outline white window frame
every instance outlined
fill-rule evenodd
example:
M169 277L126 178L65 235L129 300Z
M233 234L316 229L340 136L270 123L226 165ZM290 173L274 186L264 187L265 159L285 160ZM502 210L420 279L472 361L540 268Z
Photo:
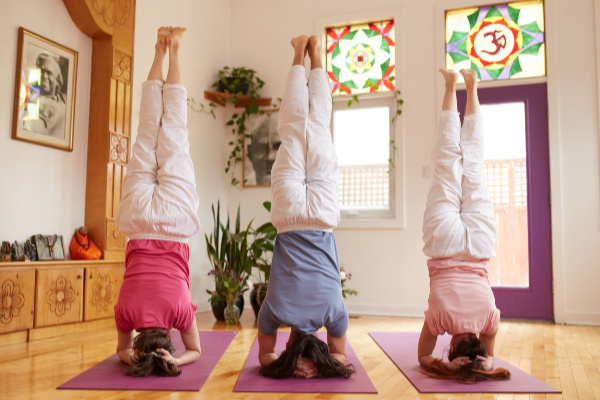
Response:
M405 193L405 168L404 139L403 135L404 129L404 116L399 116L390 127L390 138L395 141L396 151L389 150L394 163L394 167L390 174L390 214L386 217L371 216L364 212L356 216L341 215L341 219L336 229L340 230L373 229L392 229L397 230L405 228L405 208L406 204ZM389 19L394 20L396 34L395 43L396 66L394 83L396 88L401 90L403 78L401 73L403 70L398 62L402 59L402 40L398 40L401 35L402 18L401 7L388 9L363 11L359 13L339 14L321 18L315 19L315 34L321 36L323 45L323 60L326 60L326 28L341 25L346 23L353 24L370 21L379 21ZM351 109L364 106L371 101L390 101L391 112L395 113L396 109L394 95L392 91L377 93L365 93L357 95L359 102L351 104ZM347 102L353 96L337 95L333 97L333 107L347 108Z
M354 101L351 106L347 105L348 100L352 96L334 96L331 126L332 136L335 129L335 122L334 113L339 110L349 111L379 107L387 107L389 111L389 140L395 142L395 134L394 123L390 122L396 112L395 99L392 92L373 93L375 94L362 94L357 96L358 102ZM341 220L389 219L395 218L395 181L396 169L392 168L393 162L389 167L389 208L386 210L367 210L363 209L355 210L341 210ZM389 145L389 156L395 161L397 160L391 145ZM335 137L333 137L334 145L335 147Z

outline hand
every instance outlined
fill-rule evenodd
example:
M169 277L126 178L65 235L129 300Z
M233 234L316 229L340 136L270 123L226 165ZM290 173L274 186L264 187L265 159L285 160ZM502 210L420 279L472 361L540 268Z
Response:
M446 368L450 371L457 371L464 365L471 363L471 361L469 357L458 357L448 363L445 363Z
M175 358L166 350L161 348L157 348L159 349L156 349L156 353L160 355L160 359L161 357L164 361L169 362L177 366L177 362Z
M312 360L299 356L297 360L296 369L294 373L295 377L308 378L312 378L318 375L318 372L316 366Z
M482 360L482 365L485 371L489 371L493 369L494 359L494 357L492 356L488 356L487 358L482 356L477 356L477 357L481 362Z

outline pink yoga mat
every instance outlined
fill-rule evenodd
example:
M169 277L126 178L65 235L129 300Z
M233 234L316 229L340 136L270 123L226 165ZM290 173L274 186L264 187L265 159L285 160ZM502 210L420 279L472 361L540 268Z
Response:
M420 393L561 393L561 391L532 376L495 356L494 367L508 369L511 373L511 379L507 381L485 381L474 384L462 384L454 381L431 378L420 373L421 368L418 363L417 356L418 341L420 333L416 332L373 332L369 334L373 339L396 365ZM449 335L439 336L433 355L440 358L449 345L451 337Z
M339 378L314 378L310 379L298 378L276 379L264 377L259 374L260 366L258 359L258 342L255 340L233 392L267 392L290 393L378 393L349 343L346 342L347 364L353 364L356 371L349 379ZM289 337L290 332L278 332L276 351L279 355L284 349ZM326 342L326 332L319 332L318 337Z
M108 358L62 385L58 389L121 390L154 390L177 391L199 391L238 332L232 331L209 331L207 332L199 332L201 347L201 357L194 363L188 364L180 367L183 373L175 377L131 377L124 375L127 365L121 362L116 353ZM184 348L179 334L175 332L172 336L172 341L179 354Z

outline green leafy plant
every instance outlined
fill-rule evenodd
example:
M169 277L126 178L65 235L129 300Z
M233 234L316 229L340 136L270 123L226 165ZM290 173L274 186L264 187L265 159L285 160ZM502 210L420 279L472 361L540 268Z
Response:
M206 290L211 296L209 301L213 305L220 301L232 302L240 295L248 290L247 283L248 278L254 265L254 261L251 255L248 239L250 235L252 220L244 230L240 226L240 207L238 207L234 229L230 225L229 215L225 226L220 220L220 202L218 202L217 210L212 206L214 225L213 231L209 236L205 235L208 256L213 268L209 273L215 280L215 291Z
M194 111L202 114L206 114L211 115L216 121L216 116L213 110L218 106L214 102L210 102L206 105L200 102L196 101L192 96L187 99L187 104L190 109Z
M252 257L254 261L254 265L258 270L258 281L268 285L270 274L273 250L277 231L271 222L266 222L257 229L252 231L254 238L250 247ZM265 201L263 203L263 207L270 212L271 208L271 202Z
M247 96L248 102L244 97L245 103L242 110L244 111L233 113L225 125L230 128L234 138L228 143L230 150L225 169L225 173L229 174L231 179L230 182L232 186L241 186L242 182L237 178L235 173L237 164L242 162L244 153L244 138L251 138L246 132L246 126L248 119L251 115L261 115L265 113L264 109L260 111L257 100L260 98L259 90L264 86L265 82L258 77L255 70L249 69L244 67L232 68L225 66L218 73L219 79L211 85L223 93L233 95L228 97L228 101L237 104L243 98L241 96ZM272 106L277 107L277 103Z

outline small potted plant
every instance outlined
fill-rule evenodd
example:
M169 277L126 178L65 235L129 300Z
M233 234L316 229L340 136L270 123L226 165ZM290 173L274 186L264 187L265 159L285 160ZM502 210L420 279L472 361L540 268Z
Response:
M217 91L230 94L241 95L248 95L258 97L258 90L263 87L264 83L256 74L255 70L243 67L231 68L227 66L218 71L218 80L211 85L216 88ZM231 100L235 103L237 101Z
M215 278L215 291L206 290L211 295L210 300L213 312L217 320L224 320L229 324L235 324L241 315L244 306L243 293L248 289L247 280L254 264L250 253L248 241L252 222L250 222L245 230L240 229L240 210L238 206L235 228L231 229L229 216L225 225L220 222L220 201L215 214L214 204L212 208L214 223L214 229L210 236L205 235L208 257L214 269L208 273ZM226 309L234 312L234 306L239 309L239 316L225 319Z

